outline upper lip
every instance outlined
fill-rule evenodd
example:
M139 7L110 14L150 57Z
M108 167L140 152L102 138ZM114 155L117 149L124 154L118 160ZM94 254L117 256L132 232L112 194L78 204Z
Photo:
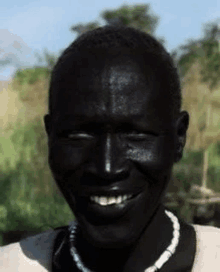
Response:
M83 186L80 191L77 192L79 193L78 195L82 197L99 196L111 196L130 195L136 195L143 191L143 188L139 188L127 189L121 188L117 186L106 187L106 188L101 187L85 186L85 187Z

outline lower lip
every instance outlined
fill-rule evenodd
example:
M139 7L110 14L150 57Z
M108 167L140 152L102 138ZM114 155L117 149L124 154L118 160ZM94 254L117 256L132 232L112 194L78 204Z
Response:
M109 219L116 219L121 217L135 204L137 200L141 197L142 193L139 193L139 194L119 204L116 204L103 206L94 202L93 202L87 198L81 198L81 201L83 201L87 216L91 218L93 218L93 220L102 219L106 220Z

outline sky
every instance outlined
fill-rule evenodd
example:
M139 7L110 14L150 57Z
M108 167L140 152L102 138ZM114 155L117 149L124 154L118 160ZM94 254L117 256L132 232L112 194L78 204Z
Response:
M165 46L168 51L171 52L191 39L198 39L202 37L204 24L212 22L220 18L220 0L187 0L181 1L173 0L129 1L112 0L110 1L96 0L37 0L32 1L24 0L8 0L0 2L0 62L5 64L0 67L0 80L9 80L13 75L17 68L22 67L30 67L39 64L36 53L42 54L44 49L57 55L72 42L76 38L76 34L70 31L71 26L81 23L87 23L95 20L102 22L100 18L100 13L105 10L111 10L116 9L124 5L149 4L152 12L160 18L156 32L156 36L165 38L166 41Z

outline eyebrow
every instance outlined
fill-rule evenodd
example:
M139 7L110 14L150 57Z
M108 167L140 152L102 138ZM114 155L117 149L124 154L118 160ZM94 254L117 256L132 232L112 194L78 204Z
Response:
M73 127L78 129L79 127L83 129L89 125L92 128L100 128L100 126L104 126L106 122L106 121L101 119L104 119L97 115L89 116L79 114L75 115L66 115L61 119L60 119L58 123L59 129L60 130L70 129L66 127L69 126L73 126ZM135 129L152 132L152 133L159 134L158 128L153 127L149 128L148 127L144 127L143 122L141 122L137 119L143 118L143 116L139 114L133 114L135 115L130 115L126 117L126 116L120 119L119 120L120 125L117 127L126 128L124 127Z

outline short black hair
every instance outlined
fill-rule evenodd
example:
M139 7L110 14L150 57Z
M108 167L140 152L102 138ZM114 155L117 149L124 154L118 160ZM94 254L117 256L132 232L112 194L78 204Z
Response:
M148 54L153 55L157 71L160 70L161 73L166 80L170 95L173 112L175 118L180 111L182 101L180 81L177 69L170 54L165 49L162 44L153 37L152 36L134 28L122 26L104 26L85 33L80 36L63 51L52 71L49 92L49 112L51 115L54 109L55 100L54 87L57 82L57 78L59 78L60 69L64 69L65 61L72 56L74 52L79 52L88 49L98 49L98 48L106 50L115 49L130 49L137 50L141 49ZM146 63L150 60L146 59Z

